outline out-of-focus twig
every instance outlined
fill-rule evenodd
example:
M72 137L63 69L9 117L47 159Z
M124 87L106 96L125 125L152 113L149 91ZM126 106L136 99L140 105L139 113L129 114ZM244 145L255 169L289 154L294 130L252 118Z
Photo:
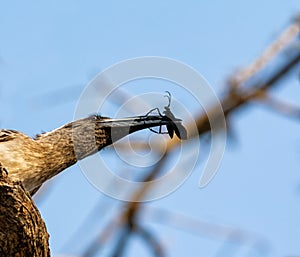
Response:
M145 186L139 191L135 193L132 197L132 202L127 203L126 211L121 215L121 219L124 223L125 232L122 235L119 240L119 242L115 248L115 250L112 256L116 257L118 256L122 256L124 250L129 240L132 233L134 233L134 228L139 226L137 223L137 215L139 214L140 206L141 208L142 204L140 201L143 196L146 192L148 192L150 185L150 183L145 183ZM143 181L145 182L153 180L160 172L167 159L167 152L160 160L152 171L147 175L145 177ZM149 247L151 246L150 244Z
M95 255L105 244L117 231L121 231L118 241L113 251L111 256L122 256L125 249L132 234L137 232L133 228L140 228L139 224L136 224L137 218L136 218L139 212L139 209L141 206L140 200L149 188L150 184L146 183L144 187L138 192L134 193L132 197L132 202L125 204L125 208L117 218L112 220L101 232L94 241L88 248L82 257L91 257ZM162 167L167 159L168 158L162 158L157 164L154 170L147 174L143 180L144 182L153 180L160 172ZM149 247L153 248L153 252L155 253L158 251L152 247L158 248L157 244L153 244L153 240L151 240L151 244L149 244ZM161 254L163 252L162 248L163 247L159 246ZM139 236L144 236L141 234L139 230L137 234Z
M251 100L256 98L263 91L267 90L275 85L293 68L300 62L300 50L295 56L281 67L268 79L263 84L254 85L247 90L241 90L237 91L234 95L229 94L221 101L224 111L225 116L229 115L233 111L239 109L239 107L243 106ZM136 193L132 198L132 202L128 203L128 209L124 214L122 219L123 221L124 217L127 222L132 222L139 211L140 203L137 201L147 192L148 188L146 185L141 191ZM208 115L204 114L197 119L198 135L189 135L192 136L199 136L206 132L210 130L210 123L209 125ZM165 158L162 158L158 166L157 164L155 168L151 174L147 177L145 181L151 180L159 173L161 165L164 163ZM120 244L125 245L132 231L129 229L120 240ZM169 145L169 150L174 147L174 143ZM215 109L213 108L209 111L214 113ZM116 249L117 253L121 254L119 250Z
M143 239L148 246L149 246L150 250L152 250L154 256L158 257L162 257L165 256L164 250L161 244L157 238L148 230L144 228L140 225L137 223L136 222L136 226L134 229L135 233L142 239Z
M270 45L266 48L264 52L252 63L245 68L238 71L235 75L231 77L229 83L231 87L235 88L241 85L256 74L261 70L288 44L299 34L300 25L299 27L300 21L296 18L293 23L283 31L281 35Z
M249 102L258 98L262 93L265 94L285 78L289 72L297 66L300 62L300 49L295 49L292 54L286 57L286 62L281 65L271 73L266 75L263 81L250 83L246 88L241 86L247 82L279 53L294 38L299 34L299 26L298 21L287 28L283 33L254 63L250 65L242 72L236 76L235 80L236 86L229 85L227 94L220 100L226 118L234 112L248 105ZM112 257L122 256L132 234L136 233L135 228L140 226L138 217L143 205L139 200L148 192L150 183L146 183L144 188L133 194L132 201L125 204L124 210L119 216L115 224L118 230L122 232L119 237L118 243L115 246ZM189 140L203 135L210 130L210 125L208 117L213 117L216 113L217 108L213 106L205 113L201 113L196 119L196 123L198 131L194 134L189 134ZM160 173L161 169L165 163L169 152L180 144L180 141L173 140L168 143L166 154L157 164L149 174L145 177L144 181L148 181L152 180ZM107 231L103 230L98 238L103 238L102 235L106 235ZM209 232L202 227L198 229L203 229L205 233ZM103 244L99 242L98 246ZM152 244L148 241L149 246Z
M153 254L154 257L163 257L165 256L162 245L161 244L157 238L147 229L142 227L139 223L132 219L133 223L132 224L128 223L124 226L120 237L117 243L114 251L112 255L112 257L119 257L123 256L126 246L131 235L134 235L140 237L146 244Z
M159 208L151 208L147 207L143 209L143 220L148 220L156 222L161 224L165 226L170 226L177 229L194 235L203 237L203 236L224 241L230 241L237 244L241 243L248 244L250 248L258 244L261 248L268 249L269 247L269 242L264 238L256 234L240 229L234 228L221 224L217 224L205 221L180 213Z
M294 67L300 63L300 50L296 50L293 56L288 60L283 65L273 72L269 78L265 79L265 81L248 87L247 89L239 88L233 92L232 90L221 100L221 104L223 108L225 116L226 116L237 110L241 107L246 105L251 100L256 98L262 91L266 91L278 84ZM128 203L128 207L126 212L122 216L126 218L128 222L132 222L137 215L140 209L141 203L138 203L136 200L141 198L141 195L147 192L148 188L145 189L138 192L133 197L133 202ZM198 134L188 136L191 138L200 136L209 131L210 127L209 119L207 114L202 114L197 118L196 122L198 130ZM170 143L168 146L168 150L170 150L178 145L179 142L174 141L170 141ZM153 177L158 173L161 165L162 161L153 170ZM207 111L213 117L216 112L216 107L212 107L211 109ZM129 237L127 235L131 233L130 230L124 235L122 240L127 241ZM276 44L275 46L271 47L273 55L278 46ZM290 32L286 34L292 33L294 37L296 35L294 31L295 27L293 25L292 30L293 33ZM151 173L149 177L151 179Z
M285 102L274 97L267 93L262 93L260 96L255 99L257 101L261 103L265 106L273 110L277 113L284 115L286 117L300 119L300 107L293 105L290 103Z
M295 55L273 73L270 78L260 84L255 84L247 89L245 90L241 89L237 90L234 94L229 93L221 100L221 104L225 115L226 116L239 109L246 106L250 101L257 98L261 93L266 91L277 85L290 71L300 63L300 51L299 49ZM198 134L188 135L191 137L195 137L201 135L206 132L210 131L210 125L209 121L208 116L213 116L216 111L214 107L206 112L210 115L201 114L196 120L198 130Z
M119 228L119 227L123 225L124 224L120 224L118 217L114 219L111 220L113 221L108 222L106 226L102 229L100 234L95 238L87 248L85 252L82 255L82 257L90 257L95 256L95 254L103 248L112 238L116 232Z

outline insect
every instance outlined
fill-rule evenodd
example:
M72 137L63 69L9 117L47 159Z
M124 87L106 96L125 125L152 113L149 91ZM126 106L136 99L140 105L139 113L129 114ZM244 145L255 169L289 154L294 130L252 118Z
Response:
M186 140L187 138L187 132L185 128L181 123L182 120L175 117L173 113L172 113L170 109L171 101L171 95L169 91L166 91L167 95L164 96L168 98L168 105L164 107L165 109L162 115L158 108L155 108L149 111L146 115L147 116L154 111L157 111L162 120L172 121L172 124L166 126L167 128L167 132L163 132L162 130L162 126L159 127L159 131L156 131L151 128L149 128L149 130L155 133L160 134L169 134L170 138L173 138L175 131L175 133L179 139Z

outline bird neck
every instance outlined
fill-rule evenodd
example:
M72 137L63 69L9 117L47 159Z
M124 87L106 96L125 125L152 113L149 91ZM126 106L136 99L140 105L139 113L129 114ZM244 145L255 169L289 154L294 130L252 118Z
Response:
M77 161L95 153L107 145L108 141L106 130L98 127L99 116L92 116L90 117L74 121L67 124L50 132L37 136L36 141L42 146L44 151L48 157L46 162L52 169L60 171L72 165Z

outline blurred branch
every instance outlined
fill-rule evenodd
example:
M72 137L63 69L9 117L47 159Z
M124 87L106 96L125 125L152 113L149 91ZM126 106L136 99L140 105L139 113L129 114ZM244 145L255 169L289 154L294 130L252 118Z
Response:
M163 249L163 248L160 243L152 233L148 230L144 228L134 220L131 220L131 222L126 224L123 228L120 238L115 247L115 251L113 252L112 257L122 257L128 243L129 238L126 238L131 234L135 235L139 237L144 241L151 251L155 257L161 257L165 256Z
M235 243L235 244L248 243L248 245L253 247L258 246L260 247L257 250L269 248L269 244L267 240L253 233L240 229L234 228L220 224L216 224L209 222L204 221L193 217L188 216L184 214L164 209L152 208L145 208L143 220L152 220L166 226L170 226L179 230L198 236L204 237L209 237L221 240L228 243L229 241Z
M96 253L101 250L101 248L105 246L106 244L121 226L120 222L117 219L113 219L112 221L107 224L107 225L96 238L88 247L84 253L83 252L82 257L90 257L95 256Z
M101 232L94 241L87 249L83 255L83 257L91 257L95 255L104 246L110 237L119 230L123 231L120 235L114 251L113 250L112 256L122 256L123 252L125 249L132 234L137 232L137 235L140 236L145 237L145 230L142 234L139 230L137 231L133 228L140 228L140 225L136 223L138 213L141 206L139 201L147 191L149 187L149 183L147 183L148 186L143 187L140 191L135 193L132 197L133 200L127 204L125 208L118 217L108 224ZM144 177L144 182L153 180L157 176L161 170L161 168L167 159L168 158L161 158L161 159L156 166L156 168ZM155 245L155 250L154 248L153 239L148 241L144 237L144 241L148 242L149 247L152 248L154 253L158 253L157 252L156 248L162 249L163 247ZM158 252L160 253L163 251L161 250ZM156 256L162 256L161 254Z
M281 35L268 47L266 49L256 60L245 68L239 71L229 79L229 83L231 87L236 88L244 83L256 74L261 70L288 44L299 34L299 27L300 21L296 18L293 23L283 31Z
M135 193L132 197L132 202L128 202L126 209L120 216L120 220L123 222L124 232L119 239L119 242L112 255L114 257L118 256L122 256L124 250L131 236L131 234L135 232L133 228L138 227L137 218L140 209L142 205L140 201L145 193L147 192L150 186L150 183L146 183L144 187L139 191ZM167 152L160 160L152 171L147 175L145 177L143 181L145 182L150 181L155 179L155 178L160 172L167 159ZM151 247L151 245L148 246ZM155 255L158 256L160 255Z
M220 100L226 117L233 112L247 105L252 100L257 98L262 92L266 92L272 88L284 79L288 73L300 63L300 50L296 48L293 55L282 65L278 68L268 77L262 82L251 85L244 90L241 86L244 83L261 68L266 65L266 62L270 60L279 50L283 48L283 45L291 41L291 38L296 36L299 32L299 28L294 23L284 34L279 40L272 45L270 47L266 52L268 54L263 54L263 57L258 59L253 65L250 65L249 72L245 72L245 73L240 80L240 86L233 89L229 86L229 90L223 99ZM147 192L148 188L146 185L145 188L139 192L138 192L132 197L133 201L127 204L127 211L122 215L122 219L127 220L127 224L133 224L136 222L136 218L140 210L141 204L137 201ZM202 135L210 130L210 124L208 118L211 114L214 118L216 111L216 107L213 106L208 112L210 114L202 113L196 120L198 130L198 134L190 135L190 141L193 137L197 137ZM166 154L155 167L145 181L148 181L152 179L158 174L161 167L165 160ZM129 229L123 235L120 240L120 244L122 245L122 249L124 249L132 231L131 226L128 226ZM168 149L167 153L172 149L178 145L181 141L169 140ZM115 250L116 255L112 256L121 256L124 250L119 251L118 246Z
M300 63L300 50L298 50L293 57L275 71L270 77L266 79L266 82L258 83L253 85L247 89L244 90L240 88L229 92L221 101L221 105L222 105L225 116L227 116L233 112L238 110L243 107L247 106L250 101L257 98L263 92L265 92L276 86L280 81L284 79L287 74ZM208 116L204 113L199 116L196 120L198 131L198 135L189 135L193 137L200 136L204 133L210 131L210 126ZM206 112L210 115L214 116L216 112L216 107L212 107L211 109Z
M160 243L152 233L146 229L139 225L135 224L134 230L136 234L140 236L140 238L144 240L145 242L149 247L152 251L154 256L161 257L165 256L163 249L163 248Z
M257 96L256 100L264 105L269 108L280 114L284 115L284 116L293 118L300 119L300 107L292 105L293 104L285 102L282 100L276 99L275 97L270 95L271 94L263 93L258 97Z
M290 113L291 108L287 108L287 105L269 98L267 98L268 92L281 82L300 62L300 49L294 48L289 56L285 56L285 60L283 64L282 63L270 73L263 74L264 79L257 82L252 78L260 71L284 49L288 46L293 39L299 35L299 20L295 20L295 22L285 30L275 42L269 46L263 54L247 67L241 71L228 82L227 92L220 100L226 118L236 111L246 107L250 103L264 96L264 101L274 108ZM150 183L146 183L142 189L132 195L132 201L124 204L124 211L119 214L117 218L104 229L90 247L84 257L90 257L103 246L107 239L117 232L120 232L118 241L112 252L112 256L118 257L123 255L130 238L134 234L141 237L153 251L154 256L163 256L162 248L157 242L149 231L142 228L138 220L138 217L144 205L140 201L148 191ZM188 224L189 229L196 229L198 234L200 230L205 234L224 235L228 238L229 235L232 240L232 234L236 238L242 239L246 236L238 230L229 232L216 225L214 226L202 223L198 223L197 227L192 221L194 225ZM197 133L193 134L189 134L189 140L193 140L193 138L200 137L210 131L210 125L208 117L215 117L217 112L217 107L213 106L205 113L201 113L196 119ZM149 181L154 180L161 171L166 162L168 156L171 151L182 143L181 141L174 139L168 141L167 150L165 154L155 166L151 172L145 176L144 181ZM181 229L188 228L186 223ZM293 110L292 112L298 115L298 111ZM247 83L247 87L243 86Z

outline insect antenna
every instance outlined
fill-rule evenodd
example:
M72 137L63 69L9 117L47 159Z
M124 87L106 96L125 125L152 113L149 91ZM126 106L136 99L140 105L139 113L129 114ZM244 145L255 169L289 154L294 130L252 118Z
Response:
M169 102L167 106L165 106L165 110L167 107L169 109L170 108L171 100L171 95L169 91L164 91L169 95L164 95L164 97L167 97Z

